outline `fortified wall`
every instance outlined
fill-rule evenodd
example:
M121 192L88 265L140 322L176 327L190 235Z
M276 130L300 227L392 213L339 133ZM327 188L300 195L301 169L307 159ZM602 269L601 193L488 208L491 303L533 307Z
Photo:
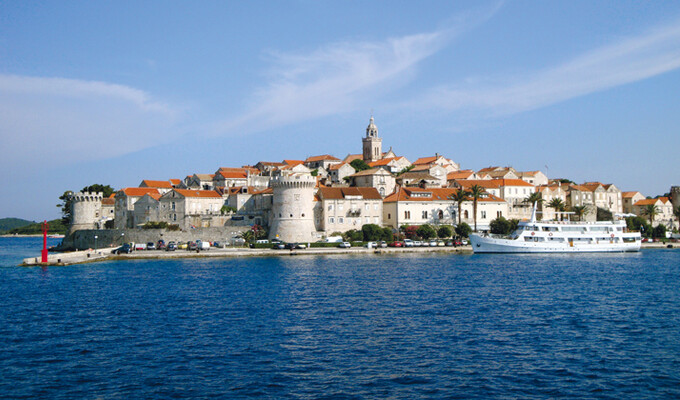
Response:
M680 205L680 186L672 186L670 190L671 197L671 201L674 209L677 209Z
M72 222L69 231L69 233L85 229L93 229L97 228L96 224L101 216L103 193L101 192L80 192L71 194L71 210Z

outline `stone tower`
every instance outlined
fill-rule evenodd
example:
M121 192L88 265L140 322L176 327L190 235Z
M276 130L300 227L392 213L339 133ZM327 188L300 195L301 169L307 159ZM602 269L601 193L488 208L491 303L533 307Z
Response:
M676 209L680 206L680 186L672 186L670 190L671 198L671 202L675 210Z
M316 178L308 174L294 174L287 176L277 176L272 178L271 185L273 192L272 218L269 235L270 239L278 239L285 242L312 242L316 240L316 231L313 219L314 195L314 188L316 184Z
M86 192L79 192L71 195L71 224L69 232L74 232L78 230L97 229L97 224L101 217L103 193L99 192L94 193Z
M363 145L363 160L367 163L378 160L382 159L382 139L378 137L378 129L374 122L374 118L371 116L369 124L366 129L366 136L362 139Z

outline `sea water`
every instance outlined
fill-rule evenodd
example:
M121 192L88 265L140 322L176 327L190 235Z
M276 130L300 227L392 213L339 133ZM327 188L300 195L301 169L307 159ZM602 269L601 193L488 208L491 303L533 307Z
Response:
M386 255L118 261L60 267L15 267L25 257L39 255L41 239L0 238L0 343L0 398L85 398L234 398L305 399L522 398L527 399L568 398L680 398L680 252L676 250L645 250L639 253L571 255Z

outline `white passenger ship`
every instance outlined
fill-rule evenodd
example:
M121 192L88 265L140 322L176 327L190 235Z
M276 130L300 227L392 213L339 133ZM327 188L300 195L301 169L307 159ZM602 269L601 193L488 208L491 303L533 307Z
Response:
M625 220L597 222L543 221L536 221L536 211L535 206L530 220L519 222L517 230L510 235L483 235L473 234L469 236L474 253L528 253L551 252L635 252L640 250L641 244L641 234L637 232L628 232Z

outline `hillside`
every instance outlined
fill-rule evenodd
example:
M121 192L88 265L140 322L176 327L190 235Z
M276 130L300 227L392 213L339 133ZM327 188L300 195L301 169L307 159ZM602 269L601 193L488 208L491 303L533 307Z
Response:
M42 222L37 223L31 223L28 225L17 228L12 229L4 233L11 234L27 235L30 234L42 234ZM63 225L60 219L56 219L54 220L48 221L49 228L48 233L51 234L65 234L67 230L67 227Z
M11 230L16 228L20 228L34 223L35 222L18 218L2 218L0 221L0 233Z

